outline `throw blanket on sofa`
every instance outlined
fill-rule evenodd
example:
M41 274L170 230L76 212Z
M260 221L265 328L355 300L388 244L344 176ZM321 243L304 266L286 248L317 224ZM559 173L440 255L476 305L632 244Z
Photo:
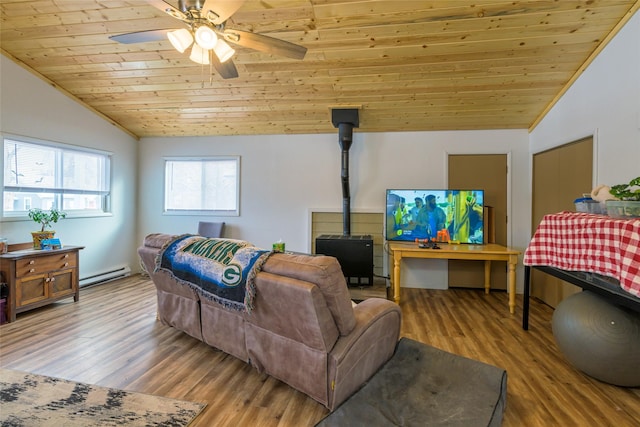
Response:
M233 309L240 311L250 312L253 306L253 298L255 293L254 280L255 276L272 251L260 249L247 242L239 240L207 238L197 235L184 235L177 237L166 244L159 254L156 263L156 270L164 270L181 282L193 288L199 295Z

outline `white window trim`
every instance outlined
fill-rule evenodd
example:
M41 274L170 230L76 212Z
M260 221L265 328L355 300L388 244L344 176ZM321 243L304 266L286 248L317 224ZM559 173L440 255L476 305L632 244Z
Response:
M112 216L111 207L111 194L113 186L112 177L112 172L113 152L73 144L35 138L22 135L6 133L0 132L0 143L3 155L0 158L0 165L4 171L4 148L5 140L13 140L17 142L22 142L63 149L103 155L109 157L109 166L106 172L110 190L106 194L105 206L103 210L73 210L67 213L67 218L82 218ZM28 219L28 215L23 211L19 211L14 214L4 212L4 197L0 197L0 219L4 222L20 221ZM4 173L0 175L0 184L4 193L5 188L4 181Z
M215 155L211 156L200 156L178 157L163 157L163 200L162 204L163 210L162 214L169 216L209 216L213 217L236 216L240 216L240 205L241 157L238 155ZM166 190L167 176L167 170L166 166L168 161L210 161L213 160L234 160L236 163L236 183L235 181L236 205L234 210L167 210L166 207L167 188Z

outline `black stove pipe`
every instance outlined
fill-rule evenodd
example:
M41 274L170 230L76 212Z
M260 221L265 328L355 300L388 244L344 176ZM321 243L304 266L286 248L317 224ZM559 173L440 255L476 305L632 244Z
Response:
M350 200L349 177L349 150L352 144L353 138L353 128L359 126L359 117L357 109L332 109L332 124L339 129L339 142L342 152L341 175L341 179L343 198L343 236L351 236L350 225Z
M349 152L352 142L353 132L352 134L353 126L351 123L339 123L339 143L342 150L341 177L343 200L343 236L351 236L350 227L350 197L349 174Z

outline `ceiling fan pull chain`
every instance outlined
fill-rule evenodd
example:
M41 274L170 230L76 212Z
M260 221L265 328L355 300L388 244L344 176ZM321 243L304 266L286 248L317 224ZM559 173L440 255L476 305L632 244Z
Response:
M213 86L213 57L212 57L214 53L213 50L210 50L209 53L209 69L210 67L209 74L209 80L210 86Z
M203 88L205 87L204 82L204 63L202 63L201 66L201 88Z

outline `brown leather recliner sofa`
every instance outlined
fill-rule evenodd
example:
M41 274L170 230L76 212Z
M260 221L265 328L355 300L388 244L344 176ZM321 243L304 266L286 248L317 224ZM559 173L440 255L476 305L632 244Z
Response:
M354 306L338 261L334 257L284 253L271 254L254 280L256 292L252 311L248 313L230 309L208 299L202 298L189 286L181 284L168 273L162 270L155 271L156 259L162 247L174 237L167 234L149 234L138 252L157 289L158 318L162 323L176 328L216 348L234 356L301 391L332 410L360 388L394 353L399 336L401 323L401 311L397 304L382 298L370 298Z

